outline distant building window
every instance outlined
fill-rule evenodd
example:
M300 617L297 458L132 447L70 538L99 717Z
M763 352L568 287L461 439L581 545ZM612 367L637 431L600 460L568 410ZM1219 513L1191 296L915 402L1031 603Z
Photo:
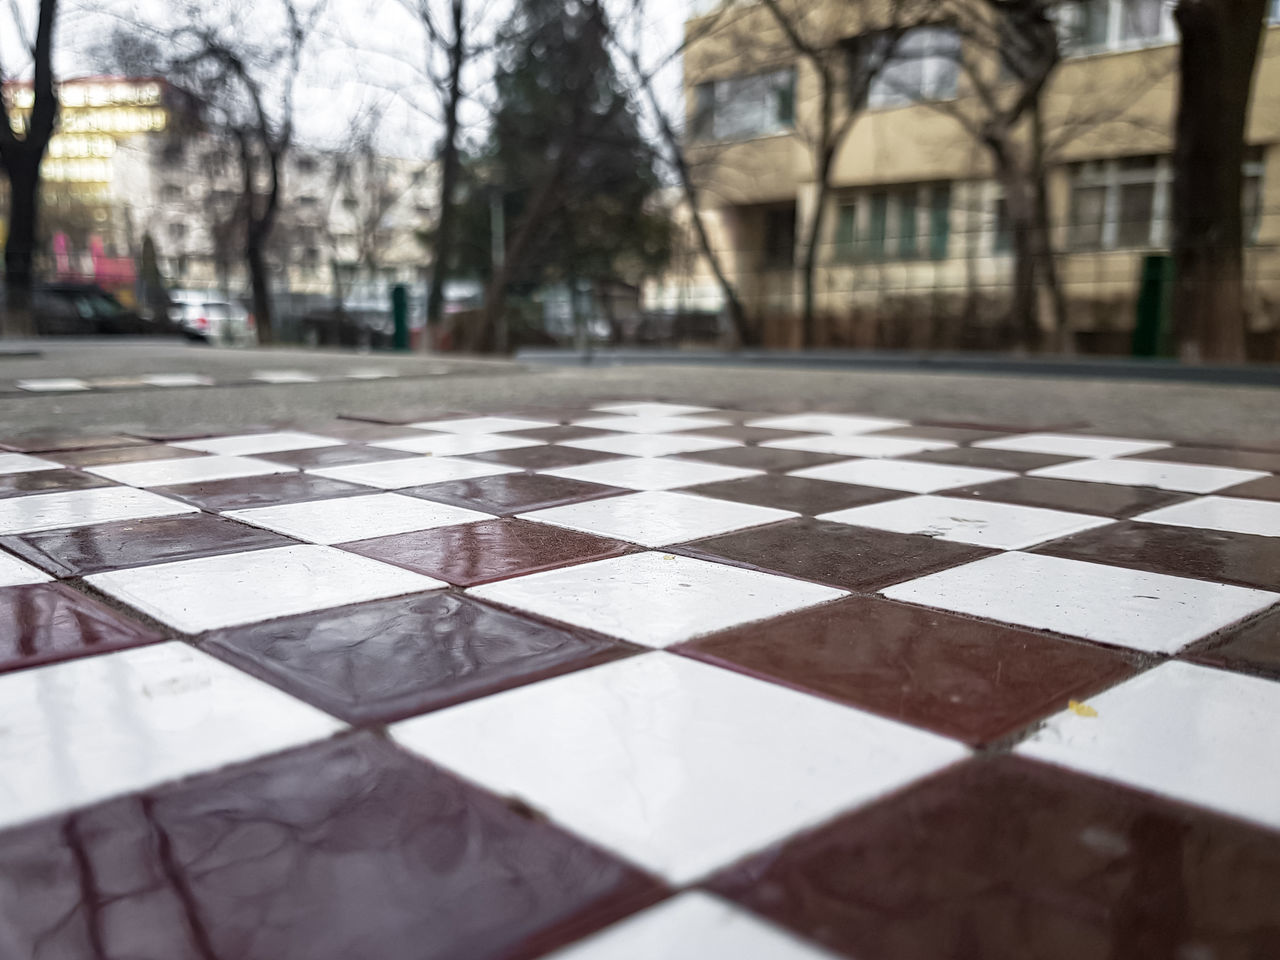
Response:
M161 195L164 202L171 203L176 203L181 201L184 195L184 191L182 187L176 184L165 184L162 188Z
M299 197L298 202L300 209L310 211L314 211L318 206L318 200L315 196L307 195Z
M695 109L692 126L693 139L734 140L780 132L794 127L795 71L791 68L766 73L700 84L695 90Z
M317 162L313 157L307 156L300 156L295 160L296 169L301 173L307 174L314 173L317 168Z
M923 258L944 259L949 255L951 198L950 183L916 184L875 190L859 196L842 198L837 206L834 247L836 260L907 260Z
M837 209L835 237L835 253L838 260L847 261L855 259L858 254L858 227L857 223L858 207L857 202L841 202Z
M186 237L186 225L181 223L171 223L167 225L167 235L170 242L179 243Z
M940 100L953 98L956 94L961 46L959 34L953 28L938 26L915 28L904 35L871 82L866 103L871 107L891 107L924 100Z
M794 265L794 257L796 233L796 212L794 206L782 208L773 208L765 211L764 226L764 253L765 265L769 267L788 267Z
M1172 42L1176 41L1176 30L1172 17L1172 5L1162 0L1083 0L1083 2L1068 2L1058 6L1057 15L1065 48L1072 53L1082 54L1111 50L1121 50Z
M1171 166L1168 157L1140 156L1115 160L1078 163L1071 166L1071 195L1069 241L1071 247L1078 250L1096 250L1162 248L1167 245L1172 176Z
M1242 213L1245 243L1256 242L1262 218L1262 187L1265 163L1262 148L1258 147L1246 148L1246 158L1243 166ZM1280 0L1276 0L1276 9L1280 13Z

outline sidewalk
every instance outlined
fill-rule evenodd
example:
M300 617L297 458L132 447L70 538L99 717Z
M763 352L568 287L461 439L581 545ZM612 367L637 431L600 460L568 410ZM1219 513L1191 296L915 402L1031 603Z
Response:
M745 409L617 400L333 418L257 432L163 429L0 438L0 719L0 957L315 960L451 958L873 960L1263 957L1280 940L1280 450L1098 435L1072 416L1020 410L977 423L944 408L910 422L856 409Z

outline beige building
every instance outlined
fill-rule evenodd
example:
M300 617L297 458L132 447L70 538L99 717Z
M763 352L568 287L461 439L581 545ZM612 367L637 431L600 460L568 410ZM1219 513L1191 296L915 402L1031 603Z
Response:
M980 117L983 105L957 55L990 61L976 69L999 71L999 63L950 26L917 27L902 39L897 57L877 76L836 154L822 229L815 286L823 342L845 346L998 347L1012 283L1008 230L990 155L956 116ZM1168 250L1171 134L1177 87L1176 31L1164 0L1092 0L1060 18L1065 55L1042 99L1052 245L1068 307L1068 348L1111 352L1127 350L1143 254ZM763 325L767 343L798 344L801 289L798 270L816 200L813 147L821 100L817 76L807 60L797 55L764 5L707 3L686 25L685 83L688 160L702 189L705 218L723 263L747 308ZM1280 0L1272 1L1254 83L1244 204L1248 235L1246 279L1253 346L1267 350L1280 327ZM688 252L645 291L650 309L718 310L721 293L701 256ZM875 32L851 19L855 4L799 0L806 37L858 57ZM848 98L837 98L836 124L848 115Z

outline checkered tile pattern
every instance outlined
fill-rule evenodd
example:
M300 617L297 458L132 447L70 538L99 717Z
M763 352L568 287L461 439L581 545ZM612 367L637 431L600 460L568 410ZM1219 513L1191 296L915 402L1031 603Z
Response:
M398 424L360 420L221 436L9 437L0 453L0 784L0 953L16 957L455 958L1009 958L1273 956L1280 927L1280 453L976 424L914 423L840 410L775 413L626 399L575 409L421 413Z

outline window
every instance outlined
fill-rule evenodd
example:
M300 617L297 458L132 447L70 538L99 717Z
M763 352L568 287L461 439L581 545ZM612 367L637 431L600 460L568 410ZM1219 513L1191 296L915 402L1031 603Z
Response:
M317 167L317 162L313 157L307 156L299 156L296 160L296 169L301 173L307 174L316 172Z
M856 202L844 202L838 206L837 211L835 237L835 253L838 260L848 261L854 259L857 254L857 220L858 206Z
M1075 164L1071 169L1072 184L1069 241L1072 248L1083 250L1160 247L1166 242L1171 173L1167 157L1140 156L1111 161L1097 161Z
M695 109L691 131L696 139L734 140L780 132L794 126L795 71L791 68L772 72L701 84L695 90Z
M903 259L909 259L917 256L917 222L918 218L917 201L916 191L907 191L900 195L898 201L898 218L899 226L897 240L897 252L899 257Z
M1084 2L1066 2L1057 8L1057 17L1066 49L1078 53L1129 49L1176 41L1176 31L1171 12L1171 5L1161 0L1084 0Z
M993 249L994 253L1008 253L1012 248L1012 231L1009 217L1008 204L1005 197L1001 196L996 199L994 215L994 228Z
M921 100L947 99L955 97L960 55L960 37L956 31L947 27L932 26L913 29L900 39L895 49L870 84L867 101L870 107L897 106Z
M932 260L945 259L949 251L951 192L949 184L939 184L932 188L930 201L929 242L929 255Z
M945 259L949 252L951 185L945 184L916 184L872 191L863 195L842 198L837 205L835 223L835 259L840 260L907 260L919 258Z
M874 259L884 259L886 254L887 227L888 213L888 195L884 193L876 193L871 196L870 212L871 218L869 234L869 256Z
M163 200L168 203L175 203L180 202L183 198L184 192L181 186L172 183L166 184L162 187L161 195Z
M298 202L300 209L308 211L314 211L318 206L318 201L315 196L307 195L299 197Z
M186 237L186 224L174 222L167 225L167 235L169 240L174 243L179 243Z
M1246 149L1246 159L1243 167L1242 214L1245 243L1256 242L1262 214L1262 187L1264 168L1264 156L1261 148L1255 147ZM1280 7L1280 0L1277 0L1277 6Z
M796 215L794 207L769 209L765 211L765 226L764 247L765 265L773 267L790 266L794 264L794 254L796 230Z

